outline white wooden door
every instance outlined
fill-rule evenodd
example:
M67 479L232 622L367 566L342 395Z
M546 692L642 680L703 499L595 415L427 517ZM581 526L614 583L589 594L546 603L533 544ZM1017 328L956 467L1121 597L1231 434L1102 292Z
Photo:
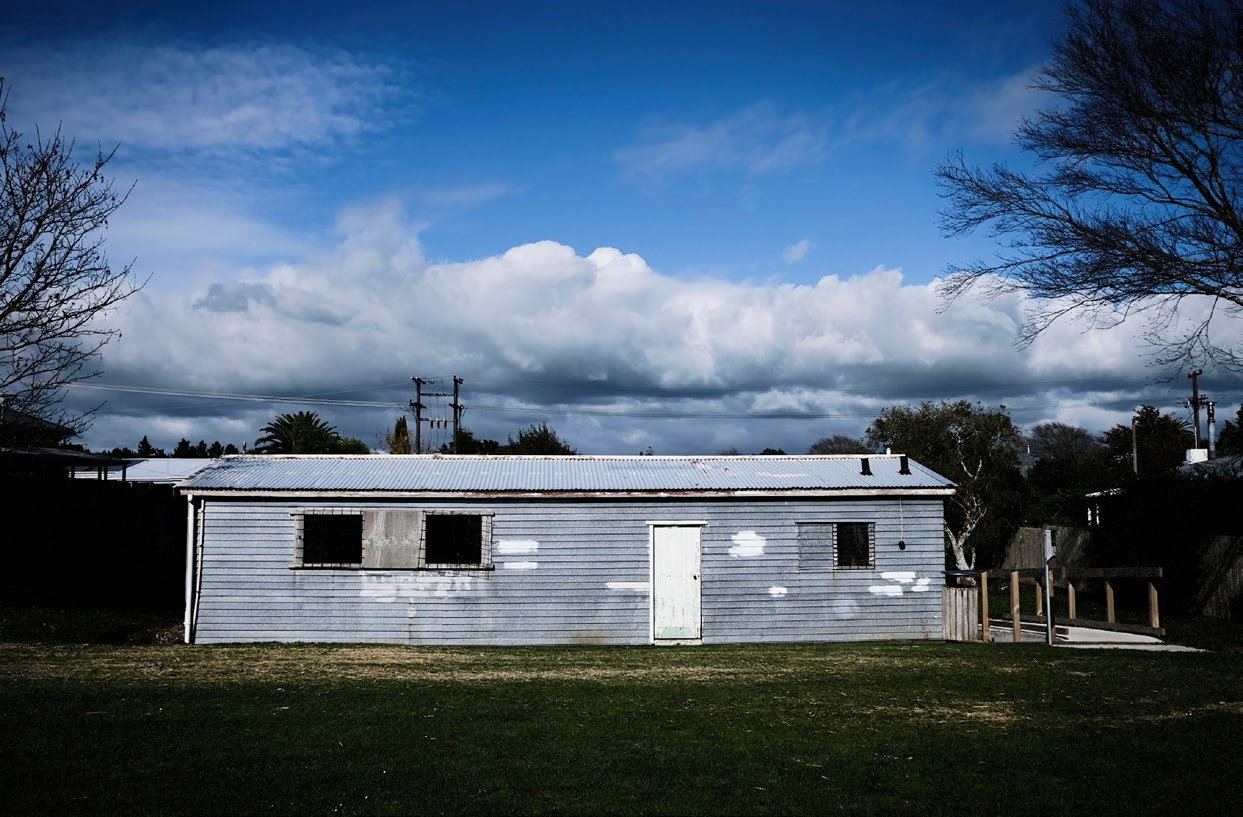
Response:
M658 525L653 527L653 635L656 640L669 639L686 640L701 638L700 579L700 528L696 526L674 526Z

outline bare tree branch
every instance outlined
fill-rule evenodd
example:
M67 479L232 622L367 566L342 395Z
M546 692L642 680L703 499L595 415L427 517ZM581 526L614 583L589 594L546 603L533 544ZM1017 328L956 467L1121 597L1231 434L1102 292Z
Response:
M124 203L129 192L117 193L102 173L116 151L99 151L91 163L81 166L72 159L74 142L65 140L58 128L47 138L37 131L30 141L6 124L8 90L0 77L0 228L0 394L7 416L24 416L61 424L79 432L87 427L91 413L70 417L60 407L67 385L99 374L95 367L100 349L120 334L100 319L141 288L132 278L130 264L118 269L110 266L102 249L108 220ZM0 445L23 444L30 424L0 423Z
M1023 172L1001 165L970 167L960 153L951 155L935 170L947 203L940 224L947 235L964 235L984 228L1003 247L995 261L951 267L940 291L945 305L977 287L988 296L1020 291L1039 304L1017 337L1025 345L1065 315L1083 315L1095 325L1108 326L1141 314L1149 320L1161 361L1216 362L1243 367L1243 348L1213 340L1211 319L1179 327L1179 305L1187 298L1212 298L1217 319L1235 320L1243 313L1243 219L1239 203L1243 167L1243 8L1238 0L1085 0L1068 8L1068 32L1033 85L1060 97L1060 104L1026 119L1016 132L1016 143L1038 160L1035 171Z

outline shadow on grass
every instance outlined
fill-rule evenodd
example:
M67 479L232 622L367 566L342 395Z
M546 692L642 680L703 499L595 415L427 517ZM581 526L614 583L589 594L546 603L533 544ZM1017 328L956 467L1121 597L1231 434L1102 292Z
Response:
M182 640L181 614L177 612L140 612L88 609L69 609L14 605L0 607L0 642L47 644L176 644Z

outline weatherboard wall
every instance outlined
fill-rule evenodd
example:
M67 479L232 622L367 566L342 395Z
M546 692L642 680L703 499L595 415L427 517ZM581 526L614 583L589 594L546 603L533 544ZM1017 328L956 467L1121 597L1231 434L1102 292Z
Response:
M810 499L564 500L536 499L355 501L199 497L193 638L198 643L257 641L377 642L420 644L651 644L651 522L702 522L701 599L703 643L941 638L942 504L940 497ZM297 512L329 508L357 510L455 510L492 513L492 566L490 570L395 569L391 570L305 568L297 566ZM865 521L875 523L875 568L836 568L828 557L800 552L799 522Z

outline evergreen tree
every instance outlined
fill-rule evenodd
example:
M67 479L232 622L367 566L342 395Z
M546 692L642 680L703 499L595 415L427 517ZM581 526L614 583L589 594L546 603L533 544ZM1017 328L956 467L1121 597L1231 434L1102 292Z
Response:
M1235 421L1226 421L1223 425L1216 444L1215 450L1216 456L1227 456L1243 454L1243 406L1239 407Z
M1113 461L1119 466L1122 473L1137 473L1140 477L1150 476L1176 468L1185 461L1186 451L1194 445L1194 436L1187 421L1168 414L1163 414L1154 406L1144 405L1135 414L1133 425L1117 425L1103 433L1103 441ZM1138 455L1137 465L1132 455L1137 449Z
M560 438L548 424L545 422L538 425L532 425L527 428L519 430L517 439L510 437L502 453L526 455L575 455L577 451Z
M491 439L479 439L468 429L459 427L457 453L467 455L488 455L504 453L503 447L498 441ZM439 448L438 453L446 454L454 453L452 443L445 443Z
M142 458L146 459L155 458L163 458L167 456L163 449L156 448L151 445L145 434L140 441L135 452L136 458Z
M975 540L990 525L983 542L993 548L1002 547L1016 528L1023 483L1018 466L1018 448L1022 439L1003 406L995 409L961 400L936 404L925 402L918 407L896 406L885 409L867 430L867 443L875 450L892 449L894 453L904 453L956 483L957 489L946 505L944 531L956 569L975 569L978 548Z
M347 437L338 436L330 453L341 454L368 454L372 453L370 447L360 439Z
M384 442L390 454L405 455L413 453L412 441L405 415L397 418L392 432L385 435Z
M859 439L838 434L818 440L810 446L807 453L815 455L833 455L866 454L870 452L865 442Z

